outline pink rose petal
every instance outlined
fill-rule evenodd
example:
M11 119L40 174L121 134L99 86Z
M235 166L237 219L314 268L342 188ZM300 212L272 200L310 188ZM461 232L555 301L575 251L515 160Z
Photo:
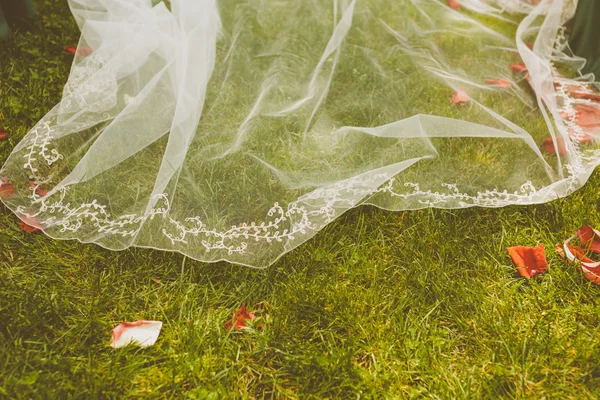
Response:
M123 322L112 330L112 338L110 344L111 347L116 348L124 347L130 344L135 344L141 347L148 347L154 345L160 333L162 326L162 321L152 321L140 320L142 321L128 322Z

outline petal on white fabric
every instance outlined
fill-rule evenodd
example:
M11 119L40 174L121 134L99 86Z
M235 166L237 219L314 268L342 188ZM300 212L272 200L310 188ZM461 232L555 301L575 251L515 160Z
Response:
M154 345L160 333L162 326L162 321L144 321L127 322L123 322L112 330L112 337L110 346L114 348L119 348L124 347L130 344L135 344L141 347L148 347Z

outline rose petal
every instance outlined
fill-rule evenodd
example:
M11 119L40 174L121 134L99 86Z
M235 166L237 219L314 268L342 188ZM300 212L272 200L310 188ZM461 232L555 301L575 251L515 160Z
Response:
M20 230L25 232L32 233L37 231L41 229L41 224L39 220L36 216L27 216L21 213L20 218Z
M579 135L578 136L574 130L569 130L569 137L574 140L581 144L592 144L595 139L594 135L584 133Z
M226 322L224 328L231 331L232 327L236 330L240 330L247 326L246 322L254 320L256 317L252 312L248 312L245 305L243 305L235 311L233 316L231 320Z
M521 64L511 64L510 67L512 72L516 72L514 73L521 72L527 72L527 68L525 65Z
M93 49L84 47L85 48L79 48L77 51L77 55L82 57L86 57L92 54L93 53Z
M545 139L542 145L543 149L550 154L556 154L556 148L558 148L558 154L561 156L565 156L568 152L564 139L562 137L558 137L557 140L557 145L555 148L554 142L552 138L549 138Z
M110 346L114 348L121 348L130 344L134 344L143 347L148 347L155 344L161 331L162 325L162 321L151 321L141 320L143 321L127 322L123 322L112 330L112 336Z
M75 55L77 52L77 48L73 46L69 45L63 49L63 53L71 55Z
M595 262L586 256L584 251L580 247L571 245L570 242L571 238L565 241L563 245L557 245L556 249L560 256L567 259L569 263L573 263L577 261L579 267L583 273L585 278L596 284L600 284L600 262Z
M0 180L0 199L7 199L11 197L15 194L15 190L13 185L9 182Z
M534 276L545 272L548 268L543 243L535 247L518 246L506 248L513 262L522 276L528 278L528 279Z
M579 104L574 107L576 114L577 125L585 129L589 132L593 132L600 131L600 107L596 107L588 105Z
M505 80L493 79L485 79L485 83L501 88L508 89L511 87L511 83Z
M3 140L7 138L8 137L8 133L5 131L4 127L0 126L0 140Z
M590 226L582 226L576 233L582 245L587 249L595 253L600 253L600 232L597 231Z
M470 97L468 96L466 92L461 89L459 89L454 92L451 100L453 104L457 105L462 103L466 103L470 101Z
M33 190L34 190L37 195L42 196L42 197L47 195L49 191L43 189L38 185L33 184L35 183L29 182L29 187Z
M459 1L457 0L448 0L447 3L449 7L455 10L459 10L461 7L461 5Z
M570 94L575 98L581 99L585 99L600 102L600 94L597 93L590 89L578 87L579 86L567 86L566 90Z
M74 46L69 45L64 48L63 53L70 55L76 55L81 57L85 57L88 56L93 53L93 49L85 47L79 48L78 50L78 48Z

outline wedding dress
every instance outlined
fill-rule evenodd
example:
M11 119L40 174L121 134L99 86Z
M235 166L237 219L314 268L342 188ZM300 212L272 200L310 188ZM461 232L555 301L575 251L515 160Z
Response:
M83 35L61 101L18 144L0 172L0 180L13 186L16 193L1 200L21 218L55 238L92 242L114 251L136 246L180 252L200 261L224 261L256 267L265 267L307 240L350 208L368 204L391 210L438 208L490 207L547 202L580 189L600 161L598 111L592 75L579 75L583 60L571 55L561 26L574 10L570 0L473 0L172 0L168 3L145 0L70 0L70 6Z

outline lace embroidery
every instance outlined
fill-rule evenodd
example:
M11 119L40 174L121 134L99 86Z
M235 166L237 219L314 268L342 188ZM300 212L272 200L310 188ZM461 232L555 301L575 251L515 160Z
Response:
M95 199L90 202L73 205L66 201L69 187L59 188L42 197L36 193L40 186L53 180L52 174L45 176L39 174L38 161L51 166L63 157L57 150L50 147L54 136L48 119L43 119L32 130L27 149L25 167L29 172L33 184L30 189L31 204L38 207L38 212L30 213L26 207L21 206L15 211L28 217L39 217L45 214L54 214L40 222L44 227L59 226L61 232L77 232L86 223L92 224L97 232L134 238L146 221L159 217L166 219L170 224L161 231L174 245L178 243L187 244L191 238L199 238L206 251L224 250L231 254L244 254L251 242L274 242L292 241L311 230L315 231L337 218L340 210L344 211L358 204L370 195L383 194L407 200L415 200L425 207L452 202L460 206L503 206L518 203L532 202L538 191L531 182L527 182L514 192L494 190L470 194L462 192L456 184L443 183L441 191L422 190L419 184L408 182L401 183L395 178L382 174L364 179L359 176L316 190L285 206L275 203L267 213L264 221L235 225L225 231L211 228L198 216L178 220L170 216L171 206L168 195L164 193L155 196L158 206L143 214L127 214L113 217L106 206ZM561 119L568 131L572 131L569 142L577 157L572 157L566 168L568 173L567 184L570 191L580 184L578 176L586 169L580 160L597 161L600 156L600 150L583 151L579 142L586 134L577 124L576 104L594 104L588 100L573 98L568 91L569 87L577 87L583 90L588 89L588 84L563 78L556 73L555 84ZM74 100L78 107L103 111L115 104L116 99L103 94L118 92L112 85L116 81L108 75L104 77L105 86L96 86L97 80L90 82L90 78L101 66L101 61L93 55L82 62L82 66L75 66L71 77L64 91L66 101L58 106L69 108ZM386 183L376 188L371 186L376 179ZM397 184L409 189L401 193L394 189ZM124 102L132 101L124 96ZM320 206L310 206L316 202Z

